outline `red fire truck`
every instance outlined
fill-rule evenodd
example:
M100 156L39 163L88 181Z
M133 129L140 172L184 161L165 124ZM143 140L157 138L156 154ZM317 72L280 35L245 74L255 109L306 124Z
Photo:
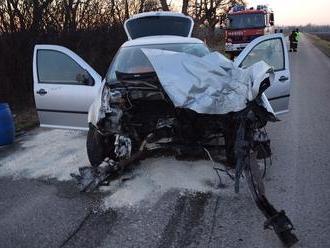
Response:
M233 57L238 54L246 47L249 42L258 37L267 34L274 33L274 13L265 5L258 5L256 9L252 8L247 9L243 6L236 6L231 9L227 16L227 19L225 31L225 51Z

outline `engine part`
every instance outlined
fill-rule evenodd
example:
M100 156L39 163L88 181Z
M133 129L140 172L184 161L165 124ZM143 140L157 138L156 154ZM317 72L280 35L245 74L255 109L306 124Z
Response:
M271 156L270 140L268 136L266 131L258 129L254 131L253 139L254 143L253 144L253 148L257 153L257 159L263 159L270 158Z
M130 158L132 149L131 139L122 135L117 134L115 140L114 145L115 147L114 152L120 160L121 159L126 159Z

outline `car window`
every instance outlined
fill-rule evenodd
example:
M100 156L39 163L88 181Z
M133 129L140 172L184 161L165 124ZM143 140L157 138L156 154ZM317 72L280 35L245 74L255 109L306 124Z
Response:
M154 70L151 64L147 58L142 51L141 48L149 48L166 50L178 52L182 52L190 54L201 57L206 55L210 52L208 48L203 44L155 44L157 45L141 46L121 48L114 59L108 71L106 78L108 82L116 80L116 71L124 73L136 73L153 72Z
M245 68L250 66L253 64L262 60L269 64L276 71L285 69L285 63L284 52L283 48L282 39L278 38L274 39L266 40L262 42L255 46L245 58L241 64L241 67Z
M229 16L229 24L228 28L231 29L253 28L263 27L267 26L265 24L265 14L261 14L255 13L257 14L242 14L236 15L238 14L230 15Z
M161 35L172 35L188 37L190 32L191 26L192 25L191 20L186 17L164 16L150 16L146 17L133 19L130 19L126 24L127 29L132 39L135 39L141 37Z
M71 58L65 54L57 51L49 50L40 50L37 55L37 59L38 77L40 83L46 83L69 84L86 84L86 79L85 82L83 78L87 72Z
M140 48L135 48L131 49L129 48L125 48L123 49L122 49L117 57L113 66L114 67L114 71L113 72L117 71L125 73L138 73L149 72L154 71L152 66Z

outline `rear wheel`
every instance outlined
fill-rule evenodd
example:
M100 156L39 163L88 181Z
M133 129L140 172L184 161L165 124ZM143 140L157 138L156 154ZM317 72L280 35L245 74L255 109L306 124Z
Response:
M107 138L101 135L98 131L94 126L90 126L87 136L87 144L86 142L87 152L88 158L92 166L95 167L102 163L103 160L107 157L111 157L111 154L113 154L113 142L111 142L112 138Z

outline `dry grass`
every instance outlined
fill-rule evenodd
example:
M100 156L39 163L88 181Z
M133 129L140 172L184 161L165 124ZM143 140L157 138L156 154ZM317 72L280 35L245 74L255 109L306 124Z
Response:
M213 51L217 51L225 55L225 44L224 37L223 35L219 35L215 37L215 38L210 41L206 42L209 48Z
M330 57L330 33L322 33L317 34L306 34L308 38L310 38L314 45L316 46L324 53L329 57Z
M16 128L16 132L18 132L30 130L39 125L39 122L37 113L35 109L33 108L29 109L28 109L16 111L14 109L13 114Z
M330 32L327 33L325 32L321 33L314 33L314 35L315 35L322 39L330 42Z

